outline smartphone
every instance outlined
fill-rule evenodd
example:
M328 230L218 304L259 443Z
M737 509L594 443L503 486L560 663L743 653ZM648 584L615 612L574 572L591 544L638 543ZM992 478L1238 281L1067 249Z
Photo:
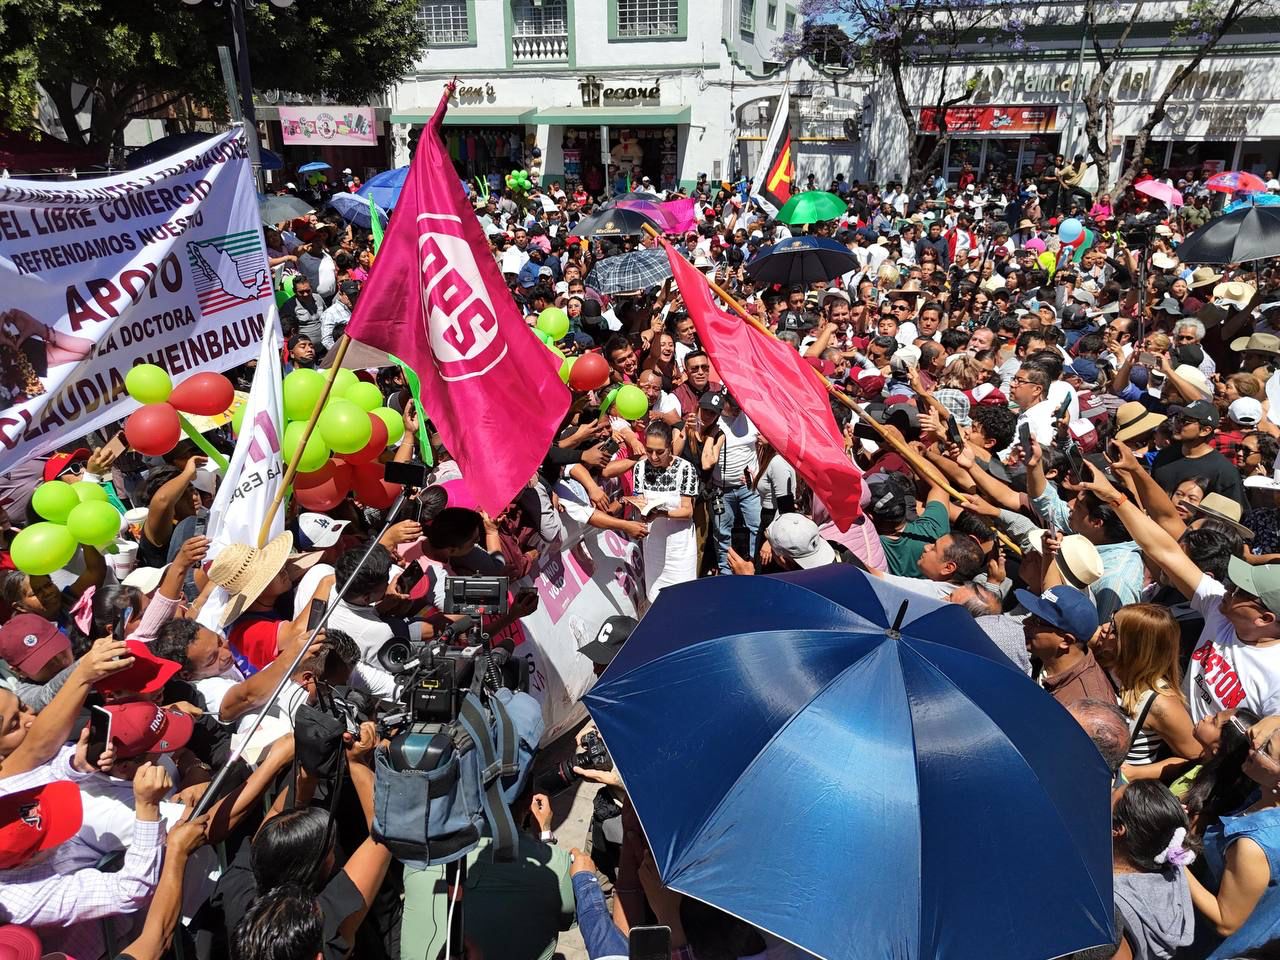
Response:
M671 960L671 932L668 926L633 926L629 933L629 960Z
M610 456L615 455L619 448L619 444L617 440L611 437L600 444Z
M423 487L426 483L427 468L425 464L417 461L397 462L393 461L384 464L384 478L387 483L407 485L414 487Z
M1108 459L1114 463L1119 461L1122 456L1122 451L1119 444L1113 440L1108 442L1107 449L1107 453Z
M115 640L122 641L126 639L126 628L133 615L133 608L131 605L126 607L120 612L113 630L113 636Z
M1024 459L1030 456L1033 451L1031 430L1028 422L1025 420L1018 424L1018 432L1019 442L1022 448Z
M307 625L307 630L311 631L316 629L322 621L327 607L326 601L321 599L312 599L310 607Z
M424 568L418 562L411 562L403 571L397 581L397 591L402 594L408 595L425 574Z
M927 400L923 396L917 395L915 398L915 404L919 413L923 415L929 411L929 405Z
M1068 412L1070 407L1071 397L1069 393L1063 400L1056 412L1054 418L1055 425L1057 425Z
M89 736L86 755L87 763L95 766L110 741L112 721L112 713L102 706L94 705L90 707Z
M949 416L947 420L947 426L946 426L948 438L952 444L963 447L964 440L956 420L954 416Z
M1063 449L1067 462L1068 471L1073 483L1079 484L1085 481L1086 475L1083 456L1078 445L1073 441L1066 444Z
M102 448L102 454L111 456L112 458L117 457L124 453L128 448L125 436L124 431L120 429Z
M1157 357L1153 354L1149 352L1139 352L1138 363L1149 368L1154 368L1159 365Z

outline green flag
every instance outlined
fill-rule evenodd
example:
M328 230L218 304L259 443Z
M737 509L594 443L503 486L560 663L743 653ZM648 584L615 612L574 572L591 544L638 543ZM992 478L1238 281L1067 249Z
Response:
M383 228L381 218L381 212L374 201L370 196L369 203L374 251L375 256L381 245L383 238Z
M429 466L434 464L433 455L427 428L427 415L422 403L420 391L420 381L416 372L403 361L393 355L389 355L390 359L402 370L412 396L418 416L418 442L421 460Z

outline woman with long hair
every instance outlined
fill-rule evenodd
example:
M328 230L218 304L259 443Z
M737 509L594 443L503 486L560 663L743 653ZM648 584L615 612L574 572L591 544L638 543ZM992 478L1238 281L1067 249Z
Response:
M1212 488L1210 480L1205 477L1196 476L1187 478L1180 483L1171 494L1170 498L1179 517L1184 524L1189 524L1197 515L1194 508L1202 501L1204 497Z
M1181 767L1202 754L1181 688L1181 671L1179 666L1180 630L1177 622L1167 608L1151 604L1133 604L1121 607L1090 644L1096 658L1111 679L1119 701L1131 721L1131 747L1123 771L1128 780L1158 779L1167 768Z
M1180 796L1191 820L1194 832L1203 835L1207 829L1218 823L1221 817L1241 807L1257 787L1243 771L1243 764L1250 748L1249 730L1260 718L1249 708L1235 708L1221 711L1203 718L1195 727L1195 737L1202 746L1201 763L1173 784L1174 793Z

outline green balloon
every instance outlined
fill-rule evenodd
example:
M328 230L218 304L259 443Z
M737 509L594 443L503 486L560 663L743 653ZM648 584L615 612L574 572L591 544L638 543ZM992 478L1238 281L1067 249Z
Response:
M401 440L405 432L402 414L385 407L380 407L371 411L373 415L378 417L385 423L388 434L388 445L396 444Z
M320 469L329 458L329 450L319 430L315 430L308 439L298 468L300 472L309 473ZM281 450L286 463L290 463L304 434L306 426L305 422L292 422L285 427Z
M282 383L283 402L285 415L288 420L308 421L323 391L325 379L323 374L313 369L300 369L287 374ZM238 425L235 430L239 432Z
M614 407L621 418L630 421L637 420L645 416L648 411L648 398L640 388L631 384L625 384L618 389L614 399Z
M129 396L143 404L166 402L173 388L170 376L163 368L153 364L141 364L133 367L125 377L125 385Z
M373 432L368 413L361 407L347 399L337 399L328 404L322 413L319 422L320 431L326 443L338 454L351 454L363 449L368 443Z
M569 331L569 318L563 309L553 306L545 308L538 316L536 328L550 336L553 342L561 340Z
M40 522L25 528L16 535L11 546L11 558L18 569L30 575L46 575L58 570L67 564L75 554L77 547L76 539L65 525L48 522Z
M337 371L329 396L331 400L337 398L345 398L349 390L360 382L354 371L342 368Z
M568 384L574 362L576 358L568 357L561 362L559 373L560 379L566 384Z
M385 402L381 392L375 384L363 381L359 381L347 390L345 397L366 411L371 412L381 406Z
M81 502L74 489L78 484L70 484L63 481L54 480L39 485L32 497L32 506L36 513L46 520L65 525L68 514Z
M563 360L565 357L565 353L553 344L547 344L549 350L556 358Z
M110 502L104 489L98 484L80 481L72 485L75 494L81 503L90 502Z
M234 409L231 422L233 432L238 436L241 431L246 409L247 409L247 403L242 403Z
M79 543L101 548L114 541L119 533L120 527L121 515L111 503L97 502L85 502L78 505L68 516L66 528Z
M555 342L551 335L544 331L535 327L533 330L534 335L546 346L552 346Z

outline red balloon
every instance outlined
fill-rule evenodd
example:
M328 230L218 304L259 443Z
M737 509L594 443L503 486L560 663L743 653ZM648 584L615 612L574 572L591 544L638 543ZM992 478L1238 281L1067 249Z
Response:
M402 484L390 484L383 480L384 464L372 462L359 465L354 468L353 485L356 499L365 505L378 509L384 509L390 506L402 490Z
M177 444L181 435L181 428L177 411L167 403L146 404L130 415L125 424L125 435L131 448L146 455L161 456L170 452Z
M569 385L572 390L579 392L597 389L609 382L609 366L602 354L589 352L577 358L571 368L569 378Z
M362 464L374 461L386 450L389 438L388 430L385 422L379 417L370 414L372 433L370 441L365 447L353 454L348 454L345 458L348 463L355 464Z
M294 497L301 506L309 510L324 512L336 507L352 489L352 468L346 463L340 460L330 460L319 470L308 473L297 473L294 479Z
M206 416L215 416L223 413L231 407L234 401L234 386L224 375L210 372L202 372L194 375L175 387L167 402L178 410L185 413Z

